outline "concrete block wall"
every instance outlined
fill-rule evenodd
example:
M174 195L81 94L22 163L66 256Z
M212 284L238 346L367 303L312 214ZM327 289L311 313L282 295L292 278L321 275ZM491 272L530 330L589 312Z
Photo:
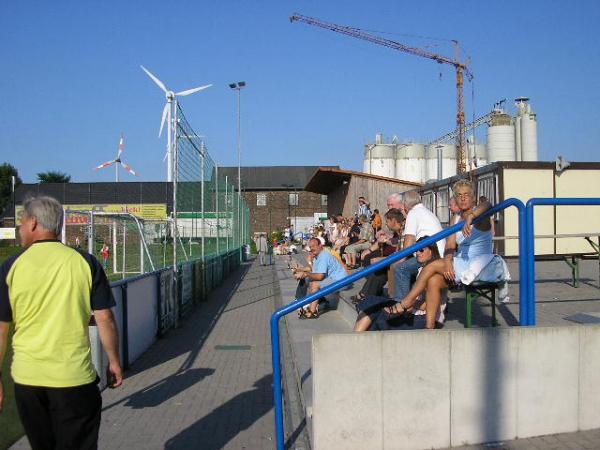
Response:
M555 327L389 332L317 335L313 340L313 442L316 449L422 449L464 445L596 428L600 427L600 387L597 382L600 371L600 326Z

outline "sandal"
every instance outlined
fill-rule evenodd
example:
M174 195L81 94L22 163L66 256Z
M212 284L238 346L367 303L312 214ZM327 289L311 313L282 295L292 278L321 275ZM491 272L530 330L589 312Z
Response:
M306 312L306 311L302 306L298 311L298 318L300 319L305 318Z
M317 319L319 316L318 312L314 312L308 311L300 318L303 319Z
M390 307L392 311L391 313L386 313L387 315L387 320L397 319L398 318L402 316L406 311L407 310L405 310L401 312L398 311L398 304L396 304Z
M356 305L366 298L367 297L360 293L359 294L351 296L350 299L353 304Z

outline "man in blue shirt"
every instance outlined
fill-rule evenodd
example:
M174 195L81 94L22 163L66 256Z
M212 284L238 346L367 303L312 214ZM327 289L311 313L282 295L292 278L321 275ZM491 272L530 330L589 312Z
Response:
M311 238L308 243L310 254L313 260L313 268L308 267L298 268L294 269L295 278L299 280L304 279L309 282L309 287L308 292L313 293L324 287L342 279L348 275L345 269L337 258L328 251L324 249L320 240L316 238ZM306 318L312 319L318 317L318 299L309 305L309 309L305 315Z

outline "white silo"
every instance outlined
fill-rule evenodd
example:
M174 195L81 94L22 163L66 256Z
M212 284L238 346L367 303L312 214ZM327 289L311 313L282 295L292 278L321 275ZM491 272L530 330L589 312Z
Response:
M489 127L487 131L487 152L488 162L503 161L515 161L515 129L510 116L500 109L495 109L492 114Z
M441 167L442 171L441 175L441 179L451 177L456 175L457 166L456 163L456 146L452 144L439 144L426 147L426 173L425 180L433 180L438 179L438 153L440 153L441 159Z
M396 163L395 159L396 153L396 145L390 144L365 144L364 162L363 167L366 173L393 178L395 175L395 169Z
M474 137L470 136L467 140L467 154L468 162L467 166L472 168L481 167L487 164L487 152L486 145L482 144L474 143Z
M522 161L538 161L537 123L536 115L532 110L531 106L528 102L530 98L524 97L520 97L515 99L517 110L517 116L515 120L516 125L515 134L517 154Z
M425 167L426 163L425 154L425 148L423 144L413 143L406 144L398 144L396 154L396 178L403 180L417 182L423 182L425 178Z

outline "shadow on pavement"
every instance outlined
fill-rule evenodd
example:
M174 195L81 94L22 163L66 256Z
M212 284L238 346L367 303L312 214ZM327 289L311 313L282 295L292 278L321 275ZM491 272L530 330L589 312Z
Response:
M250 426L273 408L272 391L273 376L269 374L255 382L253 389L237 395L167 441L165 445L165 449L178 449L201 448L205 450L215 450L224 448L236 435ZM217 426L224 423L230 423L228 427ZM258 447L245 446L248 448L258 448ZM267 448L266 444L260 448Z
M140 409L148 407L155 407L184 391L191 386L214 373L216 369L196 368L181 372L163 379L135 393L123 400L127 400L124 405L136 409Z

